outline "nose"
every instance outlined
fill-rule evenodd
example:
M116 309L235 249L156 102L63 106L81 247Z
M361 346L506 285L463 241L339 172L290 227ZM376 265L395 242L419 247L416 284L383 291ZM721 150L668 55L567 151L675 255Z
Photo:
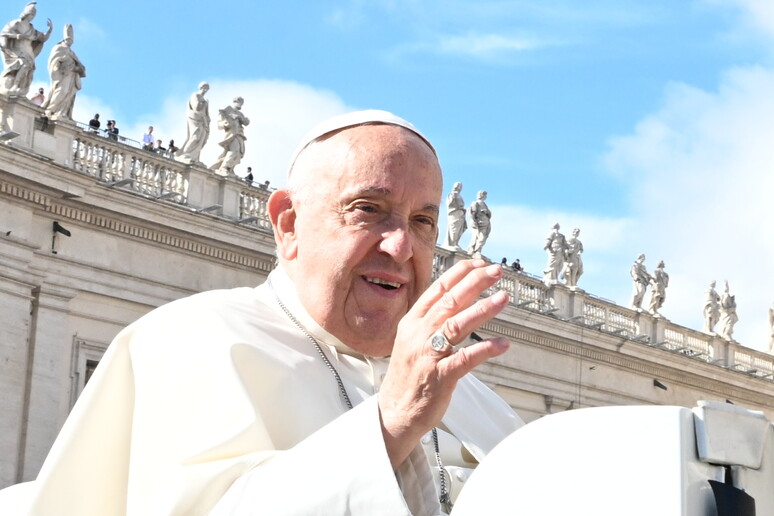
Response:
M409 260L413 255L413 245L412 238L407 228L403 225L399 225L388 230L383 231L381 235L381 239L378 247L380 251L389 255L398 263L403 263Z

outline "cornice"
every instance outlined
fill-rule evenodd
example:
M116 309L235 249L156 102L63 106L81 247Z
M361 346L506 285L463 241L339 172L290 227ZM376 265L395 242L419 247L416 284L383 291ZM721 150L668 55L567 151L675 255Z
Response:
M182 230L178 236L168 231L148 227L122 219L117 215L100 214L93 208L88 209L71 206L39 191L5 181L0 180L0 194L31 204L61 219L73 221L104 231L127 236L156 245L162 245L215 260L269 273L273 268L273 256L256 251L244 252L226 248L229 244L219 245L209 244L195 239L184 237Z
M508 338L514 341L552 350L592 362L600 363L627 370L643 376L648 376L703 391L715 393L723 397L753 401L763 406L774 407L774 397L770 394L774 388L771 382L761 378L745 376L742 380L750 386L740 386L731 378L727 381L718 377L739 374L717 366L694 360L686 359L679 364L658 364L641 357L628 356L612 349L604 349L587 342L576 342L548 337L537 329L522 329L511 323L495 319L483 325L482 330ZM648 351L664 353L666 359L673 358L668 352L650 348L643 344L633 343L630 345L645 346ZM691 372L692 367L701 369L700 373ZM684 366L690 364L690 369ZM498 363L498 367L505 366ZM708 368L718 369L713 371Z

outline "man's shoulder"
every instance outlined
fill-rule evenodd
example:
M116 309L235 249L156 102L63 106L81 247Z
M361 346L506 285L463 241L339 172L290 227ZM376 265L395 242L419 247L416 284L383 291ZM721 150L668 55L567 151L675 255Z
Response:
M256 288L248 287L241 287L230 289L210 290L172 301L153 310L136 323L151 323L155 326L160 325L164 326L168 325L181 326L181 321L186 328L198 328L218 322L227 323L232 320L248 317L257 317L265 311L270 311L259 295Z
M242 287L233 289L208 291L173 301L153 310L124 329L118 340L135 349L157 346L161 343L168 349L188 350L203 346L210 350L229 349L236 344L245 344L252 347L276 351L277 344L288 340L286 335L291 329L279 311L266 301L261 288Z

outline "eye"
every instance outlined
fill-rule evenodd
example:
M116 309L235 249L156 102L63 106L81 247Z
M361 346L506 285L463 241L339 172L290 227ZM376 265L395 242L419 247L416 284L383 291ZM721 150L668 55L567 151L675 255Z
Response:
M417 223L431 227L435 227L435 221L433 218L424 216L419 216L414 219Z
M357 201L344 208L343 215L349 224L364 225L371 225L377 223L385 217L385 211L379 204L365 201Z
M361 203L354 206L355 211L360 211L364 213L375 213L378 211L375 205L365 203Z

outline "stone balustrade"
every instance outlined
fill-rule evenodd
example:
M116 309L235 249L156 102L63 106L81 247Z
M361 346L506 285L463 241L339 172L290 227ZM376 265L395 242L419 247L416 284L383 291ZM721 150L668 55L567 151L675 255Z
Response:
M144 150L130 140L122 138L115 140L75 122L65 120L49 121L43 117L41 108L22 97L5 97L0 95L0 136L9 130L19 135L7 141L8 145L40 155L61 166L92 177L106 187L120 189L158 200L162 200L187 206L196 212L213 215L268 231L272 230L265 206L271 191L263 185L255 187L236 177L224 177L198 164L184 164L168 156Z
M620 306L611 301L591 295L580 289L569 288L561 284L547 287L539 277L506 269L502 279L484 295L490 295L496 291L503 290L509 293L511 307L538 313L610 335L615 335L635 345L649 346L693 360L697 360L774 382L774 356L741 346L737 343L675 324L662 317ZM451 251L439 246L436 250L433 273L434 279L459 260L468 258L467 254Z
M255 187L236 177L223 177L200 165L186 165L166 156L143 150L129 142L117 141L83 128L70 121L48 121L42 117L42 110L25 98L0 96L0 138L10 132L18 134L6 144L43 157L63 167L94 178L105 187L121 189L134 194L187 206L199 214L205 213L270 232L271 226L267 211L267 203L270 192L265 186ZM612 302L560 284L547 288L540 277L506 270L504 276L485 296L499 290L508 291L512 308L542 314L604 333L618 336L637 345L648 346L753 376L774 381L774 356L743 347L737 343L674 324L662 317L622 307ZM469 258L466 254L437 247L433 264L433 280L459 260Z

